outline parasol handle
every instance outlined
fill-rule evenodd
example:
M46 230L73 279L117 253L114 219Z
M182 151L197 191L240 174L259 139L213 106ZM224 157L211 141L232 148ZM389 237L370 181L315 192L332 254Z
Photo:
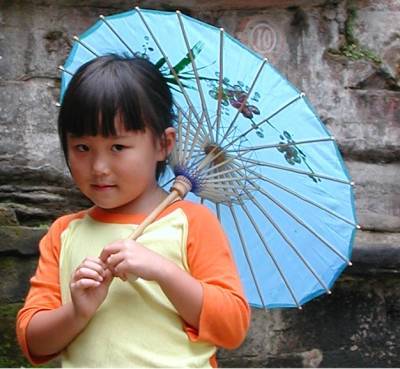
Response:
M150 213L128 238L134 240L141 236L146 227L151 224L164 209L169 205L178 199L183 199L192 188L191 181L184 176L181 175L176 177L174 182L167 197ZM138 277L130 273L127 278L130 282L134 282Z

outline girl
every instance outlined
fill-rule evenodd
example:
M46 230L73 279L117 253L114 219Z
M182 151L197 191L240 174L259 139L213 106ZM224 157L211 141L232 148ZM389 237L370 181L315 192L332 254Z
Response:
M204 206L186 201L177 201L166 208L136 242L126 239L137 226L168 194L156 182L165 169L165 160L174 148L175 131L172 125L172 95L162 75L154 65L142 58L132 59L111 55L97 58L82 66L73 77L65 94L59 116L59 136L67 164L78 187L94 204L93 208L58 218L41 241L39 263L24 306L17 316L17 335L23 352L33 364L43 363L61 354L62 366L85 367L216 367L216 347L234 348L240 345L248 330L250 314L225 236L216 218ZM133 282L126 281L128 273L141 277Z

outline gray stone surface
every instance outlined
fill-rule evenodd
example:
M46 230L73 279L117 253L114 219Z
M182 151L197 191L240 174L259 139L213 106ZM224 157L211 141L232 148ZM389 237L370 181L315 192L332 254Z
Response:
M59 74L56 67L63 62L70 49L72 36L80 33L96 21L99 14L106 15L130 9L135 5L160 9L180 9L184 12L221 27L264 56L305 93L337 140L354 183L358 218L363 230L357 233L352 259L354 265L348 268L335 285L331 296L322 296L304 306L303 310L253 310L251 331L242 347L234 351L221 350L218 354L221 366L318 367L385 367L400 366L399 344L400 294L399 286L400 254L400 0L297 0L167 1L145 0L138 2L123 0L54 1L48 0L2 0L0 5L0 193L0 313L4 324L0 326L0 366L25 366L26 362L16 357L12 317L27 291L29 278L36 266L38 241L43 234L46 225L61 214L88 206L88 202L75 190L64 164L59 148L56 127Z

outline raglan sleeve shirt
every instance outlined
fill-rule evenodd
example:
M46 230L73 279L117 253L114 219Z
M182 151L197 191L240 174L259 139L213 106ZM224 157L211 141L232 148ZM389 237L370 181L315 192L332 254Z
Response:
M243 341L249 328L250 316L250 309L244 296L240 280L235 266L227 239L216 217L205 206L184 206L184 210L188 218L187 259L190 272L193 277L200 281L203 289L203 303L200 316L199 328L197 329L185 324L184 329L188 336L193 341L200 340L210 342L216 346L231 349L238 347ZM56 355L45 357L33 357L29 352L26 337L27 327L33 315L40 311L56 309L61 306L61 296L59 280L59 257L61 244L61 234L71 220L83 215L79 213L72 216L66 216L59 219L53 224L40 243L40 256L36 272L30 282L31 286L23 308L19 312L17 318L17 337L24 354L34 364L41 364L51 359Z

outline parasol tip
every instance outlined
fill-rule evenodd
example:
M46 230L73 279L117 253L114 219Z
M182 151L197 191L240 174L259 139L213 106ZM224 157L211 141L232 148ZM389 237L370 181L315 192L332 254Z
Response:
M65 71L64 67L60 65L58 67L59 70L64 71Z
M356 226L356 229L361 230L362 228L358 223Z
M73 38L75 41L79 41L79 37L75 35L74 34Z
M176 12L179 16L181 13L181 11L180 10L176 10Z
M56 102L55 105L57 107L61 107L61 104L58 102Z
M350 184L353 188L355 186L355 182L353 181L351 181Z
M299 98L302 98L306 96L304 92L301 92L299 96L301 97Z
M99 17L102 21L103 20L105 19L104 15L99 15Z
M353 266L352 262L350 261L348 261L348 266Z
M303 307L299 305L298 304L298 308L299 310L303 310Z
M328 289L327 292L328 295L331 295L332 293L332 291Z
M222 32L224 32L224 28L222 27L218 29Z
M140 11L140 7L139 6L135 6L135 10Z

